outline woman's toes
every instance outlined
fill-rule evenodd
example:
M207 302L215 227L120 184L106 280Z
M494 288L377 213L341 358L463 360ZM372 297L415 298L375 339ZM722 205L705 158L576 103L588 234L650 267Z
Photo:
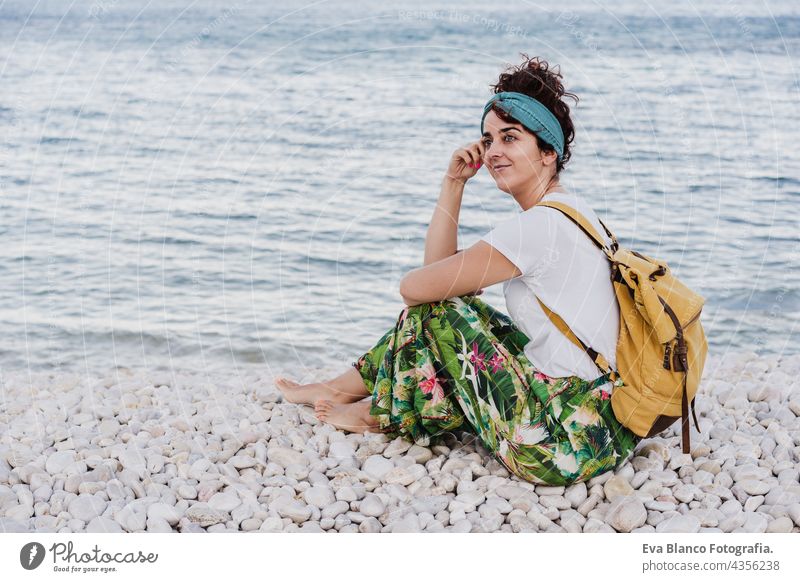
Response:
M281 376L276 378L275 382L280 385L282 386L295 387L300 385L296 382L284 377Z

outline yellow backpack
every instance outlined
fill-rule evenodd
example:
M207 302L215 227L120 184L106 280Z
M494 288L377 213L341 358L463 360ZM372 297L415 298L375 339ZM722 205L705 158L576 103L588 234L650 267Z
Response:
M574 208L562 203L548 201L537 204L561 211L580 228L605 254L611 265L612 280L620 311L620 327L616 353L617 370L612 369L604 356L582 342L561 318L539 300L540 305L551 320L570 340L586 352L603 372L609 374L614 384L611 399L612 408L618 421L640 437L653 437L681 418L683 453L690 453L688 406L690 402L695 425L699 432L694 406L694 401L707 355L707 343L700 320L704 299L674 277L666 263L619 246L617 240L604 224L600 222L612 242L609 248L588 220Z

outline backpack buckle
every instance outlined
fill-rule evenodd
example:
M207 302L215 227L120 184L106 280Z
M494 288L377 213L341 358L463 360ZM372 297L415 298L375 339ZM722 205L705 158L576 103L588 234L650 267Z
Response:
M684 341L680 340L675 347L673 353L673 370L685 372L688 370L688 363L687 359L688 349Z

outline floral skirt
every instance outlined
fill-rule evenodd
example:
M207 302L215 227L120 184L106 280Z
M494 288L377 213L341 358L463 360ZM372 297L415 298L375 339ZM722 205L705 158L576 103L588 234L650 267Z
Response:
M444 435L457 429L476 433L481 442L513 474L531 483L561 485L584 481L619 466L631 458L640 438L618 422L612 410L609 393L600 389L607 381L607 375L590 382L577 377L553 378L538 371L525 356L524 347L529 341L508 316L496 310L476 296L461 296L442 301L404 308L394 326L367 352L352 364L359 372L372 395L370 412L390 438L401 436L421 446L437 444Z

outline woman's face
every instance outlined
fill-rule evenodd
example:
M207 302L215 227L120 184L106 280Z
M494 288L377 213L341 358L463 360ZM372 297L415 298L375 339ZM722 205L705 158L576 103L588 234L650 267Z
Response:
M542 184L547 182L555 172L556 153L552 151L546 152L539 149L535 136L518 123L503 121L492 109L484 119L484 133L481 139L485 147L483 161L500 190L518 196L533 192Z

